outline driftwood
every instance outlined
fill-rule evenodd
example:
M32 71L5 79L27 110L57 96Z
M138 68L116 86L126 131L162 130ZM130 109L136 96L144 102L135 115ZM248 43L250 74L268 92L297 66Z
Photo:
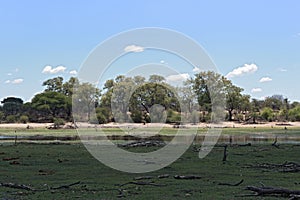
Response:
M80 184L80 181L70 184L66 185L64 185L56 187L50 187L47 189L36 189L30 186L21 184L11 183L0 183L1 188L2 187L6 187L15 189L19 189L24 190L36 192L40 191L55 190L64 189L68 189L72 186L79 184Z
M264 169L273 170L281 172L288 172L292 173L299 172L300 170L300 164L293 162L285 162L282 164L275 164L265 163L259 164L255 166L250 166L256 168L260 168Z
M182 179L187 180L200 179L203 177L192 175L185 175L187 176L183 175L175 175L174 178L176 179L180 179L184 180Z
M147 141L138 141L132 142L125 144L118 144L119 147L144 147L159 146L165 146L166 144L165 142L156 140L151 140Z
M273 143L272 142L272 146L277 147L275 148L279 148L279 144L277 144L277 135Z
M1 160L6 161L11 161L21 159L18 157L12 157L10 158L4 158Z
M152 186L158 186L156 187L167 186L164 184L157 184L153 182L140 182L132 181L122 184L118 185L122 187L123 186L132 184L135 185L139 185L143 186L147 185Z
M21 184L11 183L0 183L0 186L5 187L16 189L20 189L30 191L36 191L35 189L30 186L25 185Z
M169 174L161 174L163 175L158 175L158 178L161 179L165 178L169 178Z
M223 157L222 161L225 162L227 159L227 154L228 156L227 149L228 145L225 145L224 148Z
M247 144L235 144L229 145L232 147L243 147L250 146L253 144L249 143L245 143Z
M217 185L231 186L238 186L244 182L243 178L242 180L234 184L228 183L220 183Z
M135 177L134 180L146 180L144 179L148 180L146 179L152 179L155 177L151 176L143 176L139 177Z
M291 190L283 188L268 187L262 186L264 187L248 186L247 185L246 190L249 190L255 192L255 195L258 196L275 195L287 197L292 197L296 195L300 195L300 190Z
M64 185L56 187L50 187L51 190L68 189L72 186L80 184L80 181L70 184L66 185Z

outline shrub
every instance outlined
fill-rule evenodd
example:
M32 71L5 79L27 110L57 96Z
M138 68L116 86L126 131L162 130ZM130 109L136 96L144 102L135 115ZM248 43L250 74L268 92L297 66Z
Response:
M296 106L296 107L290 110L289 109L288 116L291 121L300 121L300 106Z
M200 116L198 111L194 110L193 112L192 110L191 117L191 123L196 124L200 121L199 120Z
M29 122L29 117L25 115L22 115L20 118L20 122L25 124Z
M9 123L15 123L17 121L17 117L14 115L8 115L6 118L6 122Z
M55 128L61 128L59 127L65 125L65 123L63 119L59 118L55 118L53 119L54 127Z
M270 122L274 120L274 116L273 111L271 108L265 107L262 111L261 115L263 119Z
M167 118L166 122L169 123L180 123L181 119L181 114L172 110L168 110L167 113Z

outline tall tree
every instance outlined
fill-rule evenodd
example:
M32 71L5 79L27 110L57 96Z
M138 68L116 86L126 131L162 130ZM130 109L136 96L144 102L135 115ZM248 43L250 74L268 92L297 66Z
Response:
M238 110L241 106L242 100L243 97L241 93L243 90L243 89L232 84L231 81L227 80L228 79L223 79L225 89L226 99L226 109L228 112L228 120L231 121L233 120L233 112L234 110Z
M90 121L91 119L91 113L94 113L96 107L99 103L100 94L100 90L92 84L90 83L80 83L75 89L73 96L73 111L75 111L75 113L80 115L81 116L77 116L78 120Z
M71 111L71 103L69 99L63 94L58 92L52 91L45 91L34 96L31 102L32 106L37 112L38 117L40 121L53 121L54 118L61 118L68 119L70 115Z
M20 115L21 111L22 113L23 100L21 98L13 97L6 97L1 103L3 104L3 108L2 108L5 115L5 116L12 115Z
M62 93L63 93L63 77L54 77L56 78L49 79L43 82L43 86L47 87L46 88L45 91L57 92Z

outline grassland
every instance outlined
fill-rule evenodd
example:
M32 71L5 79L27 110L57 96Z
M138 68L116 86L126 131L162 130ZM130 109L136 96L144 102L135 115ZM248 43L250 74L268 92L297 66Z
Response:
M216 147L208 156L203 159L198 158L197 152L192 150L196 147L191 147L182 157L168 167L155 172L144 174L129 174L110 169L92 157L80 143L51 145L47 144L22 144L14 145L10 143L0 144L0 183L7 183L23 184L37 190L30 191L5 187L0 187L0 199L7 199L129 199L286 199L282 197L268 197L240 196L252 192L244 190L246 186L263 184L267 186L282 187L292 189L300 189L300 172L288 173L273 169L265 169L254 167L264 163L279 164L289 161L300 163L300 145L282 145L278 148L268 144L247 146L243 147L233 146L229 147L227 161L222 163L223 147ZM163 186L141 185L128 184L120 187L120 184L128 183L141 176L153 176L153 179L143 180L145 182L152 182ZM183 180L173 179L174 175L195 175L202 178L193 180ZM79 182L79 183L68 188L54 189L62 186ZM222 185L222 183L233 184L244 180L242 184L235 186ZM157 175L169 174L169 178L158 179ZM132 151L144 151L144 148L136 148ZM148 148L148 152L156 149Z
M271 140L258 143L253 142L251 146L239 146L233 145L228 147L228 155L226 163L222 161L224 147L215 147L211 153L203 159L198 159L198 153L194 151L200 146L194 144L181 158L166 168L148 174L130 174L117 171L107 167L91 156L79 140L73 141L58 142L50 144L39 142L35 144L20 138L15 146L14 140L3 140L0 145L0 199L136 199L288 199L284 197L268 197L244 196L253 193L245 190L246 186L252 185L259 186L263 184L267 186L282 187L295 190L300 188L300 171L290 172L282 172L282 168L273 167L288 161L300 164L300 147L299 143L300 127L272 127L243 128L224 128L222 132L223 139L232 136L237 138L250 135L259 136L271 136ZM69 129L51 130L41 128L27 129L1 128L0 132L1 136L16 136L20 137L29 136L77 137L77 131ZM106 134L111 135L121 135L132 134L131 130L124 131L119 128L108 128L100 130L91 128L81 130L88 135ZM279 148L271 145L277 136L282 137L296 137L295 144L286 144L278 140ZM142 185L126 184L134 181L135 177L149 176L153 178L140 181L151 185ZM202 178L193 180L182 180L174 179L174 175L195 175ZM170 128L163 128L158 134L172 137L178 129ZM29 186L35 190L6 187L1 183L10 183ZM126 149L130 151L144 152L156 150L153 146ZM207 132L208 128L199 128L197 132L200 136ZM158 128L146 128L146 132L155 132ZM160 179L156 176L169 174L168 178ZM182 130L187 133L194 130L189 128ZM219 144L229 142L225 140L219 140ZM238 186L228 186L242 181ZM265 164L272 167L261 168ZM68 187L72 182L77 184Z

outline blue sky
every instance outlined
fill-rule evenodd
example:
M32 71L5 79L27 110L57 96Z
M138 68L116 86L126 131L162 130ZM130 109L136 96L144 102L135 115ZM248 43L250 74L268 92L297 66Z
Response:
M222 74L228 76L235 84L244 88L246 93L256 98L261 98L275 94L281 94L292 100L300 100L300 93L298 89L300 70L300 1L255 1L175 1L168 0L136 1L132 0L122 1L113 0L107 1L29 1L10 1L0 0L0 55L0 99L9 96L18 96L27 101L31 99L33 95L44 90L41 85L44 80L60 75L67 79L71 76L70 72L79 71L81 65L91 51L101 42L111 36L130 29L145 27L158 27L172 29L183 33L197 41L207 52L215 63ZM159 58L158 61L172 62L166 58ZM120 73L125 69L120 66Z

